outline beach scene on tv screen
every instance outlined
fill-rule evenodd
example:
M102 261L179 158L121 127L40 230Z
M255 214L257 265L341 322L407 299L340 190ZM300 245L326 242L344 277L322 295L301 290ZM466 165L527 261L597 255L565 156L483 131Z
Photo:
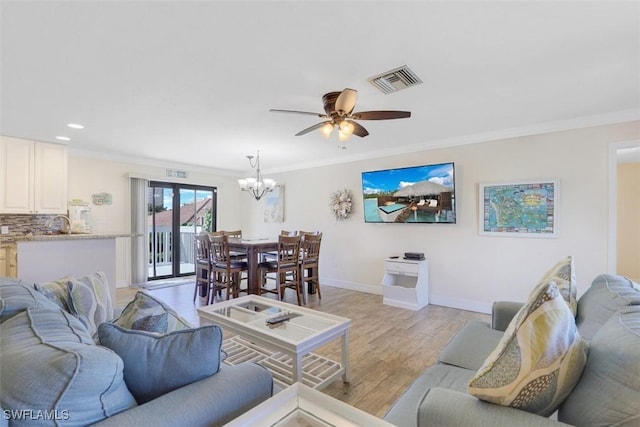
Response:
M365 218L365 222L390 223L455 223L455 193L454 164L450 163L438 164L374 171L362 172L362 182Z

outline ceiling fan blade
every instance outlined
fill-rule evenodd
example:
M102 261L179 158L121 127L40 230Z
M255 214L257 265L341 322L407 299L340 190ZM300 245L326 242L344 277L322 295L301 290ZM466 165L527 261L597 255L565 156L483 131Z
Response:
M335 102L335 111L341 116L343 116L351 114L355 106L357 98L357 91L353 89L345 88L340 94L337 98Z
M396 119L407 118L411 117L411 112L405 111L387 111L381 110L379 111L371 111L359 112L352 114L352 118L358 120L381 120Z
M296 136L300 136L306 134L322 127L326 124L330 124L333 122L331 121L324 121L302 130L296 134L294 135Z
M328 117L326 114L310 112L301 111L293 110L272 109L271 109L269 111L271 112L284 113L301 114L306 115L310 115L322 118L326 118Z
M354 126L353 134L360 137L365 137L370 134L369 133L363 126L356 122L351 120L348 121Z

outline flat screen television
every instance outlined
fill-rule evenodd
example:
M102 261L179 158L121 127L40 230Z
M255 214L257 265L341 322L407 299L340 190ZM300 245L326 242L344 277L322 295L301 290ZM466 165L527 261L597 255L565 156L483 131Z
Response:
M365 222L370 223L456 223L454 162L363 172L362 176L362 186L364 205Z

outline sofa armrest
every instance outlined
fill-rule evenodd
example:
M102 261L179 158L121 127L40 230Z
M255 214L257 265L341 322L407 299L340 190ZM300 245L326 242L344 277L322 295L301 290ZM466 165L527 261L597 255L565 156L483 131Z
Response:
M142 426L165 427L181 426L202 427L221 426L242 414L273 395L273 381L271 373L261 366L251 363L243 363L235 366L222 366L218 373L170 392L144 404L119 413L93 425L101 427L137 427Z
M524 304L519 302L502 301L498 301L493 303L492 310L492 323L491 327L496 330L505 331L511 321L515 315L520 309Z
M431 427L442 426L454 426L497 427L501 426L510 427L514 426L518 427L567 426L563 423L518 409L498 405L480 400L468 394L442 388L432 388L425 395L418 409L418 426L427 426Z

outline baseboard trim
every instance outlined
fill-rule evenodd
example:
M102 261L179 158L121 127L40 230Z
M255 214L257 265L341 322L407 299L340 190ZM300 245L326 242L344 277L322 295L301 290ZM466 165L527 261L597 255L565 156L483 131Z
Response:
M438 295L430 294L429 299L430 304L470 311L487 314L491 314L492 303L488 303L465 299L453 298ZM321 277L320 281L323 286L328 286L379 295L383 294L381 285L377 286L334 279Z
M435 295L430 295L430 304L470 311L487 314L491 314L492 303L485 303L471 300L446 297Z
M350 290L368 293L373 294L382 295L382 286L375 286L359 283L345 281L336 279L326 278L320 278L320 283L324 286L328 286Z

